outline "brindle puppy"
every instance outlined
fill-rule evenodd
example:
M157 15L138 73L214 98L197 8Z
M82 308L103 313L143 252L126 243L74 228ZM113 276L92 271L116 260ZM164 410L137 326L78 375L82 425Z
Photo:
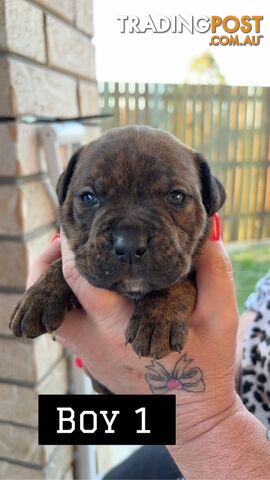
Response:
M61 223L70 246L74 253L78 271L94 286L117 291L135 301L135 310L125 333L126 338L138 355L162 358L171 351L181 351L187 339L187 321L194 307L196 296L195 282L192 274L202 245L209 233L212 215L220 209L225 200L224 188L211 173L206 161L198 154L164 131L142 126L131 126L126 128L113 129L80 150L72 157L66 170L59 179L57 189L61 211ZM15 336L35 337L58 328L63 321L67 311L73 308L77 301L63 277L61 260L57 260L48 270L25 294L13 310L10 326Z

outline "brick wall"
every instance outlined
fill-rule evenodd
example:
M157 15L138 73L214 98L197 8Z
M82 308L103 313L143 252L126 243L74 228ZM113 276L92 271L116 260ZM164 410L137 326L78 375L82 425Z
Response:
M37 393L65 393L68 387L67 364L62 348L45 335L33 341L23 342L12 337L8 328L10 311L24 289L28 270L33 259L49 242L55 230L55 213L47 187L48 180L41 146L38 139L38 127L22 125L0 124L0 345L0 479L71 479L73 455L72 448L67 446L37 446ZM66 116L94 113L98 111L95 75L95 53L91 38L93 33L91 0L0 0L0 115L35 114ZM94 137L97 132L93 130L89 132L89 138Z

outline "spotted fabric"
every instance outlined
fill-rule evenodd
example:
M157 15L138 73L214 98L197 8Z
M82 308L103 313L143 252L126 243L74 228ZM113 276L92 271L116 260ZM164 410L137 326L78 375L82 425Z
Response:
M257 283L255 292L250 295L247 300L245 305L247 309L257 312L255 319L247 331L245 337L244 342L242 366L242 372L240 382L240 394L243 402L246 406L248 410L252 413L268 428L270 427L270 272Z

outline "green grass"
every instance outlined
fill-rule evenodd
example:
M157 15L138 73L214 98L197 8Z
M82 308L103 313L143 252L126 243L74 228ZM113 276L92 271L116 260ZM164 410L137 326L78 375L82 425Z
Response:
M248 249L236 250L229 253L233 266L234 272L234 276L237 292L238 307L241 313L244 309L244 303L249 294L254 291L255 286L258 280L267 273L270 268L270 245L264 246L257 245L246 248Z

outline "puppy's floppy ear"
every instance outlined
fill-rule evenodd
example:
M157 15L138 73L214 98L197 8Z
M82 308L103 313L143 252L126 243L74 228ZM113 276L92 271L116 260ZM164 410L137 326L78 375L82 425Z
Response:
M69 162L67 167L60 176L57 183L56 188L58 199L60 206L64 203L66 196L69 184L75 168L76 164L78 160L83 147L82 147L76 151L72 156Z
M226 199L226 195L224 187L221 183L216 177L211 174L210 168L207 162L201 154L195 154L196 160L197 160L200 174L202 189L202 197L203 203L207 212L208 216L214 215L223 205Z

